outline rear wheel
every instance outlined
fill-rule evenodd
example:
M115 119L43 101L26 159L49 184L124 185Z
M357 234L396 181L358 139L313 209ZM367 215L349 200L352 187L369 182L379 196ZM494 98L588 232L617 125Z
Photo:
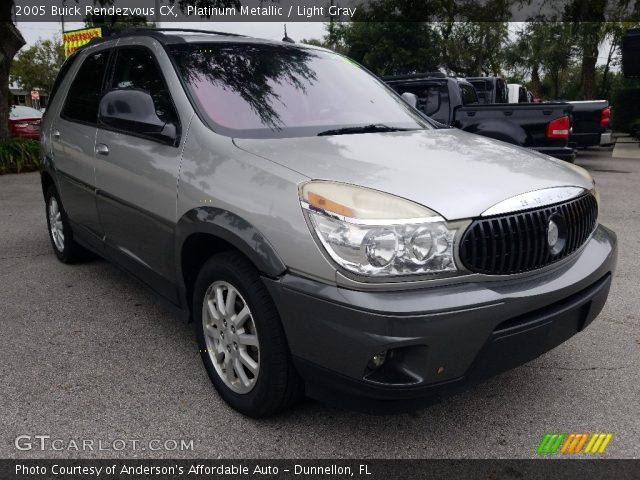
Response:
M72 232L65 212L55 186L50 185L45 192L46 212L47 222L49 235L54 252L59 260L65 263L73 263L81 258L81 254L85 251L74 241Z
M302 383L293 366L278 312L256 269L240 253L226 252L213 256L202 268L195 285L193 310L197 339L203 362L213 384L223 399L233 408L246 415L257 418L272 415L291 407L302 395Z

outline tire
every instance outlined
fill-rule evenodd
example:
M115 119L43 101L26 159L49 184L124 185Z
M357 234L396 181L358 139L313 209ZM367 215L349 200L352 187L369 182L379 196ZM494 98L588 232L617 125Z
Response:
M223 252L212 257L203 265L195 284L193 306L195 331L201 357L211 381L222 398L234 409L252 418L261 418L270 416L291 408L303 395L303 383L294 368L278 312L256 269L245 257L235 252Z
M56 257L62 262L67 264L76 262L81 259L84 249L74 241L72 231L69 225L68 218L60 200L60 198L55 186L50 185L45 192L45 199L47 224L49 236ZM56 227L52 229L52 225Z

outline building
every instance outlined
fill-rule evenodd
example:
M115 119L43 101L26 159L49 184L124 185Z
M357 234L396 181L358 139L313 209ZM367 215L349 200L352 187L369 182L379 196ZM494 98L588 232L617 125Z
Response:
M33 92L37 92L39 98L32 98L32 92L28 92L24 90L15 82L14 82L9 85L10 99L10 105L20 105L32 107L37 109L46 108L48 101L48 95L38 89Z

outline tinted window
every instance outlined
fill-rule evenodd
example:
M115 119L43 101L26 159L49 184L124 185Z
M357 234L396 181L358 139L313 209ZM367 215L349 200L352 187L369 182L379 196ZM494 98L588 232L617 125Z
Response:
M115 89L137 89L144 90L152 96L156 110L156 114L164 121L175 121L177 118L168 89L164 81L163 76L150 50L139 48L123 48L118 50L112 86Z
M66 76L71 67L75 62L78 57L78 53L68 58L63 64L56 78L49 96L47 100L47 106L51 104L55 97L62 81Z
M429 124L377 79L346 58L337 54L293 45L210 43L171 46L170 51L194 101L214 130L232 136L254 138L312 136L324 131L339 128L382 124L395 128L420 129L427 128Z
M495 103L508 103L508 92L506 84L503 79L496 79L496 94Z
M527 91L526 90L524 87L520 87L519 90L519 98L518 102L521 103L528 103Z
M489 85L483 80L479 80L477 81L470 81L476 91L479 102L485 104L490 102L490 98Z
M476 104L478 103L478 98L475 89L470 85L464 84L460 84L460 87L463 105Z
M97 119L98 107L102 92L103 80L107 65L109 52L105 50L89 56L85 59L78 72L69 90L64 108L62 114L66 119L95 124L97 123Z

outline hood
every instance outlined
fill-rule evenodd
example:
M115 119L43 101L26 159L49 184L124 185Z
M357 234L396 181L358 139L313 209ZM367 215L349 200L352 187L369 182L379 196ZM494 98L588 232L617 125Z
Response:
M315 180L332 180L371 188L396 195L423 205L449 220L475 217L497 203L517 195L539 189L562 186L574 186L592 189L592 179L584 169L530 150L455 129L397 132L275 139L234 139L235 145L246 151L267 159Z

